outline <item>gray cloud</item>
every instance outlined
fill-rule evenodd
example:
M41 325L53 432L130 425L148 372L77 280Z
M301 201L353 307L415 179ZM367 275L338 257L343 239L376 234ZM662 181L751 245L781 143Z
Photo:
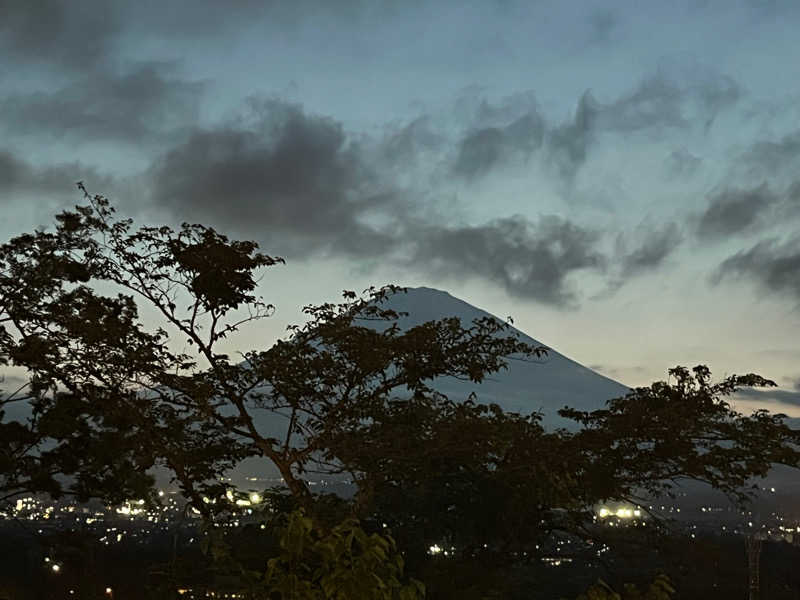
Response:
M662 72L644 80L631 92L608 104L599 103L589 90L580 98L573 120L551 129L547 139L550 156L559 173L565 180L570 181L587 159L589 150L598 133L609 132L627 134L652 129L659 131L669 128L688 128L698 119L707 128L721 111L737 102L742 93L737 83L731 78L709 71L698 81L683 75L671 76ZM678 161L683 168L692 167L691 155L680 154L673 157L673 162Z
M777 402L800 406L800 391L792 391L776 389L762 391L757 389L747 388L741 388L736 395L763 402Z
M589 144L592 140L592 132L600 108L588 90L579 100L573 120L551 131L547 141L550 158L559 173L565 180L570 181L574 178L579 168L586 162Z
M714 239L751 230L758 224L763 224L769 211L778 203L778 198L764 182L757 187L746 189L725 188L709 196L708 201L708 206L697 223L696 235L704 239Z
M243 123L194 132L187 140L156 160L150 171L154 200L183 220L208 219L217 226L251 234L256 233L288 245L292 253L304 255L344 244L360 247L361 252L376 252L386 241L385 236L362 220L391 207L393 197L370 185L376 180L365 167L357 146L348 142L341 125L331 119L305 114L299 106L272 100L257 104L254 126Z
M499 284L510 294L565 308L574 307L578 297L569 286L567 279L570 274L581 269L603 269L606 259L594 248L600 235L556 216L546 216L533 223L520 216L496 220L479 226L448 227L440 226L424 229L416 242L415 264L425 265L441 276L452 277L478 276Z
M464 128L454 144L450 166L451 173L470 180L488 174L495 169L526 161L532 153L541 147L548 126L540 112L533 92L524 92L511 95L497 102L491 102L483 96L484 89L475 85L462 90L451 111Z
M723 261L711 278L712 283L718 283L722 280L731 277L740 277L752 280L769 292L788 294L800 299L800 244L800 237L796 237L786 242L782 243L775 239L771 239L760 242L748 250L739 252Z
M617 246L620 256L621 276L626 279L659 267L665 260L680 244L683 237L676 223L672 222L660 228L649 226L641 227L638 232L639 242L632 250L627 251L624 237L620 235L617 241Z
M0 99L0 127L10 133L95 140L109 139L130 143L140 143L146 138L174 135L175 127L193 122L196 118L200 93L204 86L197 82L186 82L169 75L175 70L172 64L150 62L136 65L127 72L115 73L100 69L90 75L74 81L52 93L39 92L28 94L19 94Z
M324 253L355 257L372 256L405 263L411 255L414 267L447 276L475 275L498 283L514 295L556 305L571 306L578 300L567 284L567 277L575 270L604 267L604 258L594 247L600 236L558 217L544 217L534 224L521 217L495 220L479 226L444 226L444 217L423 221L413 206L391 181L384 181L371 169L362 147L348 139L340 124L327 118L306 114L297 106L274 100L256 103L255 119L213 129L198 131L154 163L150 174L155 201L182 220L204 220L222 228L257 236L269 244L269 251L292 258Z
M65 163L48 166L34 166L25 161L20 159L8 151L0 150L0 193L5 202L12 202L17 194L42 194L46 196L71 194L71 198L75 198L75 182L84 178L89 179L101 186L107 188L111 186L111 179L98 174L95 169L77 163Z
M111 44L120 27L112 3L102 0L86 0L79 3L60 0L5 0L0 7L0 53L17 61L34 62L48 65L75 68L86 68L106 59Z
M453 170L456 174L469 178L486 174L494 168L517 157L527 159L531 153L542 145L545 126L542 118L534 111L518 118L504 127L488 127L471 132L461 140Z
M783 173L800 165L800 131L795 131L784 136L777 141L762 140L754 143L748 150L741 155L740 162L750 167L751 172L774 175Z
M415 119L398 129L391 131L385 136L380 145L380 153L382 158L392 165L406 165L415 163L420 154L440 147L444 142L443 136L435 132L432 126L430 117L424 116Z

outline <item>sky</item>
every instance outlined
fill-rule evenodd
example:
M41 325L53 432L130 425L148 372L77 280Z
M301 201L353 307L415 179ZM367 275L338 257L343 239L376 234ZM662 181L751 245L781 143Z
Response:
M6 0L0 4L0 230L1 239L51 223L53 214L82 200L73 183L80 180L142 224L201 222L235 238L257 240L264 252L287 259L264 275L260 290L277 312L236 339L239 348L265 348L302 318L301 306L338 299L340 291L390 283L440 288L500 317L512 316L517 328L579 362L632 387L664 379L670 366L707 364L715 375L755 372L777 381L779 390L739 399L741 409L763 407L800 416L800 66L800 4L793 0L700 0L652 1L486 0L478 2L354 0L117 2L105 0Z

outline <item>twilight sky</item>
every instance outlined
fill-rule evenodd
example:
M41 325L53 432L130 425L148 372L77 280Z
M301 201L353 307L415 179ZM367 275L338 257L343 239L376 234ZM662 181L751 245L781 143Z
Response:
M498 316L512 315L518 328L564 354L632 387L664 378L669 366L707 363L717 376L754 371L778 381L781 390L737 402L738 408L765 406L800 416L800 65L800 4L793 0L678 0L674 2L503 0L476 2L357 0L233 1L12 0L0 3L0 229L1 239L51 222L53 212L81 201L73 183L82 178L91 192L107 194L123 213L148 223L202 222L233 236L258 240L265 252L286 257L287 265L266 272L262 294L278 308L276 315L237 339L237 347L263 347L301 319L301 305L337 299L340 291L390 283L441 288Z

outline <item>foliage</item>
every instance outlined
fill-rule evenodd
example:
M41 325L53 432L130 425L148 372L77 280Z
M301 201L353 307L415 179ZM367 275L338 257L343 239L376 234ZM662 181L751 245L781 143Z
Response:
M407 389L425 393L434 377L446 375L478 380L505 367L504 356L542 353L511 337L499 336L508 326L486 318L465 330L457 319L446 319L402 332L394 324L379 332L360 323L393 320L399 315L379 306L396 287L368 290L364 298L346 291L344 304L305 307L311 321L267 350L246 352L238 363L216 350L220 342L243 325L270 315L273 308L255 295L255 271L284 261L258 253L256 243L232 241L205 226L184 224L178 232L166 227L133 229L131 220L118 220L105 197L89 195L81 185L89 204L58 215L56 230L21 235L0 247L0 361L27 370L31 379L25 394L2 402L27 400L34 409L29 423L3 423L2 436L9 450L3 457L3 487L8 495L34 489L57 493L146 496L149 480L139 474L156 465L168 468L199 511L212 511L200 501L204 494L217 493L219 475L248 456L264 457L275 465L294 495L309 509L312 499L302 474L326 447L326 440L363 419L395 393ZM257 410L287 415L285 432L262 432L253 419ZM139 302L161 317L164 327L146 328L138 313ZM174 352L175 338L183 338L193 353ZM74 481L67 490L58 474L70 474ZM110 287L121 290L116 296L97 293ZM72 434L74 423L83 423L79 434Z
M774 382L754 374L734 375L712 385L710 370L700 364L690 371L682 367L670 368L669 375L675 382L656 382L649 387L639 388L627 395L609 402L607 408L589 413L565 409L559 413L577 421L584 426L573 438L580 453L579 460L591 468L577 472L597 497L641 500L644 492L651 495L669 494L678 480L687 479L705 482L741 503L750 497L748 486L752 478L766 476L773 463L800 467L798 447L800 432L791 429L784 422L785 415L771 414L764 409L747 416L734 411L725 399L742 387L759 387L776 386Z
M407 583L401 583L404 561L391 537L375 533L367 534L355 519L349 519L326 532L313 525L312 519L299 510L290 514L280 536L280 554L268 560L260 586L268 592L268 597L275 600L343 600L354 598L369 600L413 600L424 597L425 590L421 582L412 579Z
M713 385L707 367L672 369L669 381L637 389L596 412L560 411L584 427L577 432L544 430L537 415L518 415L466 399L447 398L435 390L436 378L451 377L477 382L507 367L508 359L527 359L547 351L521 342L507 324L486 317L467 324L448 317L403 330L384 302L401 287L368 288L361 296L347 290L341 303L305 307L308 323L290 328L290 336L267 348L243 352L235 361L220 349L236 331L272 314L273 307L256 294L259 270L284 262L259 252L255 242L233 241L203 224L134 228L131 220L117 218L107 198L91 195L79 184L87 203L58 215L55 229L21 235L0 246L0 365L26 372L26 383L0 399L0 501L25 492L153 500L151 468L165 468L209 524L231 505L204 501L226 493L220 477L247 457L271 462L285 481L294 505L305 509L307 517L292 517L290 538L269 578L284 587L297 562L294 538L318 558L330 542L336 561L374 571L386 587L399 572L395 561L369 562L378 555L395 556L393 542L384 548L383 525L399 541L414 575L441 566L427 551L435 544L450 552L450 573L479 564L488 572L539 558L553 535L597 536L591 525L593 504L609 499L637 501L649 494L669 494L680 479L702 480L744 503L750 478L764 475L773 463L800 466L800 434L784 425L781 415L736 413L724 399L740 387L775 385L756 375L733 376ZM317 534L303 519L318 519L332 506L312 495L306 480L311 472L348 475L358 490L347 511L379 536L362 535L352 520L333 528L327 521ZM336 576L319 565L295 581L333 581ZM29 416L9 418L2 413L16 404L29 406ZM255 416L266 413L284 428L270 430Z
M632 584L627 584L624 586L621 594L616 592L602 580L588 589L585 593L578 596L577 600L669 600L674 596L675 592L668 577L662 574L656 577L646 590L642 591L636 586Z

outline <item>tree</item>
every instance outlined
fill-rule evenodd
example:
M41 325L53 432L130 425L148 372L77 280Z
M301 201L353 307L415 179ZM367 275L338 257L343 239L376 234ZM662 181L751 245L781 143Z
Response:
M309 463L318 459L328 439L365 417L396 390L428 391L427 382L445 374L477 381L503 367L505 355L542 353L510 337L497 337L507 326L487 319L465 330L456 319L447 319L402 332L394 325L380 332L356 324L363 320L391 320L398 316L379 305L395 287L368 290L363 298L348 291L342 304L305 308L312 321L266 351L247 351L237 363L217 351L220 342L243 325L268 316L274 308L255 295L255 271L284 261L258 252L256 243L232 241L205 226L184 224L177 232L168 227L132 229L132 220L117 220L107 198L91 196L80 183L88 204L58 215L55 232L39 231L17 237L0 248L0 361L26 370L31 378L24 395L5 398L2 403L24 400L33 407L30 423L4 423L4 489L7 495L29 490L119 497L146 494L150 480L143 472L156 465L168 468L198 510L211 512L201 497L219 493L218 476L247 456L260 456L274 463L296 500L310 510L312 499L302 475ZM259 431L253 416L259 409L287 415L287 427L280 437ZM163 326L147 329L138 316L139 302L161 316ZM178 336L195 351L191 355L169 349ZM119 289L117 296L98 294L97 285ZM56 476L66 474L74 478L68 485Z
M0 247L0 364L26 371L27 384L0 399L0 411L18 401L31 407L29 419L0 419L0 498L31 491L119 500L132 497L153 499L151 467L165 467L195 508L208 520L226 505L203 501L226 491L220 477L248 456L270 461L283 477L293 502L330 532L336 523L324 521L321 501L311 493L306 480L311 471L349 474L359 490L346 511L374 529L387 525L416 570L437 564L428 551L435 544L459 558L452 565L506 566L533 559L553 533L590 536L591 506L604 499L638 499L644 494L667 493L681 477L705 481L744 502L749 478L764 474L773 462L799 466L798 433L785 426L778 415L738 415L723 399L738 387L775 385L756 375L735 376L712 386L707 368L671 370L676 383L661 382L639 389L596 412L561 411L585 427L576 433L543 430L538 415L518 415L435 392L435 378L449 376L478 382L506 367L508 360L532 358L547 351L521 342L506 324L487 318L465 326L456 318L445 318L402 331L397 324L399 314L384 307L384 300L403 290L394 286L344 293L344 302L304 308L310 320L267 349L248 350L235 360L220 350L221 344L238 330L272 314L273 307L256 294L259 271L284 261L261 253L254 242L233 241L204 225L134 228L131 220L119 219L107 199L89 194L80 183L86 203L57 216L54 231L40 230L14 238ZM264 411L282 419L282 431L265 431L255 416ZM160 323L148 327L139 309L156 316Z

